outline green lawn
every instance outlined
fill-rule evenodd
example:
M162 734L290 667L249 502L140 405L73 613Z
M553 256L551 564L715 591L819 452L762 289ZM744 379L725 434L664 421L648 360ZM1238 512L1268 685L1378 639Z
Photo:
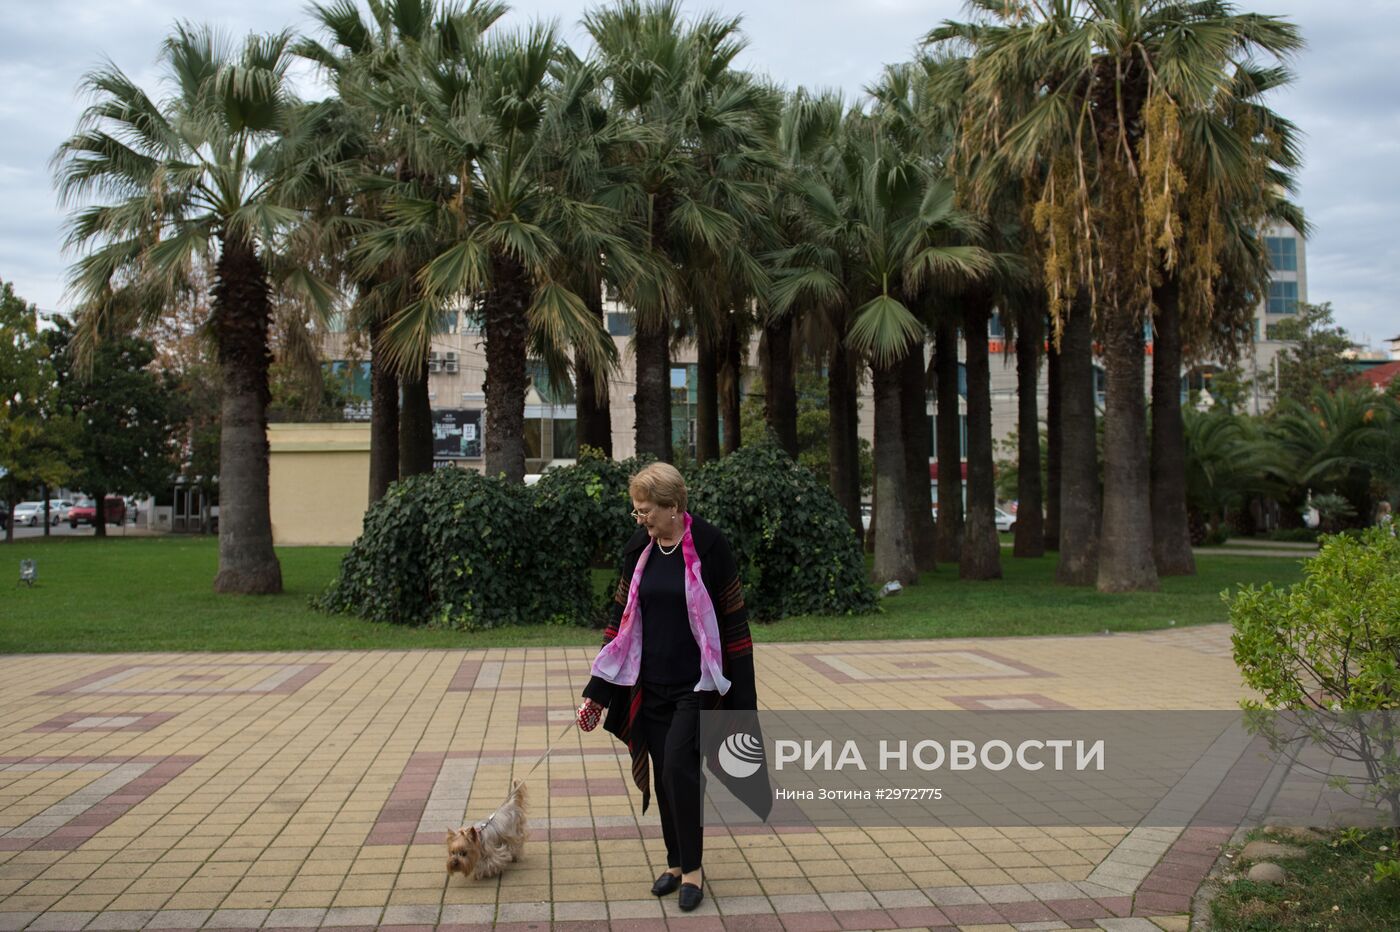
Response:
M0 653L59 652L292 650L387 648L447 648L597 644L598 633L587 629L542 626L475 632L409 629L317 613L306 602L335 575L342 548L281 548L285 593L272 597L219 596L210 590L217 563L217 542L207 538L168 537L123 539L55 538L0 545L0 570L8 567L9 581L0 580ZM1005 580L964 584L951 566L925 576L921 583L886 601L882 614L858 618L803 617L755 627L756 641L916 638L991 635L1039 635L1141 630L1226 620L1218 593L1242 583L1292 583L1300 577L1299 563L1288 559L1211 556L1201 558L1198 577L1164 580L1161 592L1111 596L1053 585L1054 558L1024 561L1004 556ZM31 590L17 585L19 559L32 557L38 560L39 584ZM599 586L607 585L607 573L598 573Z

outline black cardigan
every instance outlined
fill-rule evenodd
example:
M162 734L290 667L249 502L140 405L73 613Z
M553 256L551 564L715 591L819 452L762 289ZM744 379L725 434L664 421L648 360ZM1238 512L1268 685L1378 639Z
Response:
M730 690L719 699L719 709L752 711L757 708L752 644L736 561L724 536L714 525L692 515L691 533L701 567L701 577L715 609L722 645L723 673L730 682ZM634 781L643 794L643 812L650 802L649 764L642 729L632 727L640 708L641 684L621 688L594 675L583 691L584 697L592 699L607 709L603 728L627 744L632 761ZM624 547L620 581L615 593L611 620L604 633L604 646L617 636L633 574L643 550L652 541L645 529L639 527Z

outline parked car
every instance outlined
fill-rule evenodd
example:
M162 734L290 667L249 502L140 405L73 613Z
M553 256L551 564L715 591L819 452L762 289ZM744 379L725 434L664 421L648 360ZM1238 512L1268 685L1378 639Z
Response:
M49 503L52 523L56 525L67 521L74 502L64 499L51 499Z
M39 526L44 519L44 503L40 501L29 501L17 504L12 511L11 519L15 522L16 527L24 526L33 527ZM50 523L54 522L51 514Z
M76 529L80 524L95 525L96 511L95 503L89 499L84 499L73 506L69 512L68 521L70 528ZM126 508L125 502L120 496L108 496L105 500L105 523L110 524L119 524L124 520Z
M996 527L999 532L1010 532L1014 530L1015 524L1015 517L1011 514L999 507L995 509L995 521Z

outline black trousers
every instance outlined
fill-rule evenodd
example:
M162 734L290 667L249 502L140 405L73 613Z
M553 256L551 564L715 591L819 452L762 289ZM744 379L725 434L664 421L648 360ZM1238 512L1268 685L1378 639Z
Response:
M639 717L651 759L654 790L667 853L667 866L689 872L700 868L703 851L703 794L705 781L699 744L699 713L702 708L712 708L718 695L710 691L696 691L693 684L658 684L643 682Z

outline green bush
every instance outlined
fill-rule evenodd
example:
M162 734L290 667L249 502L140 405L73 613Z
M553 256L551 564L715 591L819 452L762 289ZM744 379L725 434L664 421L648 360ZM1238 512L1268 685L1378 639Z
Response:
M585 564L581 569L569 544L541 527L533 493L523 486L460 469L441 469L394 483L387 494L366 513L363 533L343 559L339 576L313 604L326 611L352 614L386 623L470 629L537 622L569 622L588 618L592 606Z
M616 567L624 544L635 530L626 482L647 460L612 461L585 451L575 465L547 471L532 488L458 469L444 469L398 482L366 513L363 533L344 557L338 577L312 604L323 610L397 624L472 629L532 623L603 624L616 586L609 586L601 601L593 596L592 566ZM854 535L826 485L770 444L748 448L688 475L690 510L720 527L729 538L746 584L746 599L756 620L772 620L796 613L842 614L873 611L875 600Z
M744 580L746 601L752 617L763 622L799 614L860 614L876 610L876 595L868 580L856 537L828 485L807 469L795 463L772 441L747 447L698 469L688 480L691 511L722 528L730 542Z
M1206 536L1204 544L1208 546L1217 546L1225 544L1231 538L1231 528L1226 524L1222 522L1211 529Z
M1309 739L1366 763L1372 798L1384 799L1400 819L1400 755L1396 743L1400 723L1392 723L1392 712L1400 709L1400 541L1373 527L1358 539L1349 535L1325 536L1319 554L1305 563L1303 581L1286 590L1248 586L1227 599L1233 631L1234 656L1247 684L1263 696L1263 703L1247 700L1241 704L1248 710L1310 710L1339 716L1305 727ZM1351 712L1379 713L1379 717L1353 718L1344 715ZM1280 736L1261 727L1273 742Z

